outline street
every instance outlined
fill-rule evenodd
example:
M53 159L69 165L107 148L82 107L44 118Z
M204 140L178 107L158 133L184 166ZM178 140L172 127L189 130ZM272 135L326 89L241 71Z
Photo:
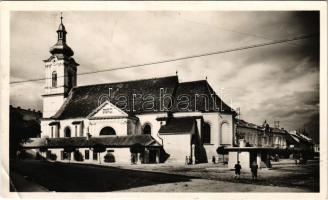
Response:
M29 181L35 189L35 184L39 184L41 189L46 187L49 191L66 192L108 192L112 191L121 192L315 192L319 191L319 166L318 162L313 162L307 165L301 166L294 166L293 163L287 162L274 166L271 170L265 169L259 171L259 179L255 182L251 180L250 173L246 170L242 171L242 175L240 180L233 180L233 171L217 165L209 164L190 166L178 165L180 166L166 165L116 165L110 166L87 164L67 163L26 160L11 163L11 171L20 175L28 181L21 184L16 184L17 176L11 174L12 181L15 186L17 191L34 191L26 185ZM18 186L25 184L25 187Z

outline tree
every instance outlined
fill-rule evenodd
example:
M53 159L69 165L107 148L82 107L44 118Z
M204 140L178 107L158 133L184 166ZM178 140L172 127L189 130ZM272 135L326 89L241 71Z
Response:
M64 151L65 153L69 153L69 157L68 155L69 159L69 163L71 159L71 153L75 151L76 149L76 148L70 145L65 147L64 146Z
M36 137L40 134L41 130L39 122L36 120L29 120L27 121L23 119L23 115L21 113L10 110L10 134L9 138L10 154L10 158L15 158L16 156L17 151L21 150L22 148L22 144L27 141L28 141L29 138Z
M48 148L46 146L43 146L39 147L39 152L43 153L46 152L47 152ZM41 157L42 159L42 156Z
M83 161L83 157L80 151L79 150L75 150L73 154L74 158L74 160L79 161Z
M106 151L106 147L102 144L95 144L92 149L94 153L95 152L98 153L99 163L100 165L101 163L100 153L101 153Z
M130 147L130 152L133 153L141 153L145 151L145 147L140 144L141 143L137 143L133 145Z
M224 157L224 155L228 154L228 152L225 148L225 146L219 146L216 151L219 155L223 155L223 164L225 164Z
M134 143L136 144L133 144L130 148L132 163L133 163L137 162L138 158L138 153L140 153L140 154L144 152L145 151L145 147L143 146L139 143ZM140 159L141 161L141 158Z

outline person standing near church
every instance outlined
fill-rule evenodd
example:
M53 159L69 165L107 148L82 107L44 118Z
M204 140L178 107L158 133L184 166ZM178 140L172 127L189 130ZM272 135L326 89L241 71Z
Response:
M252 180L257 180L257 176L258 166L256 162L257 161L254 161L251 166L252 178Z
M237 165L236 163L234 169L235 167L235 177L233 178L238 179L240 178L241 167L242 168L239 161L238 160Z

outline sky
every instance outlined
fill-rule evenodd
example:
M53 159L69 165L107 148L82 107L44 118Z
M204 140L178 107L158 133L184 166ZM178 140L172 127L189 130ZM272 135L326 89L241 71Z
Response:
M63 21L67 31L67 42L74 52L74 58L79 64L78 73L115 68L201 54L251 45L315 33L319 33L319 12L302 12L290 11L286 12L270 11L245 12L239 11L200 11L196 12L188 11L179 12L167 11L127 11L85 12L63 12ZM319 39L315 38L215 55L135 68L88 75L78 76L78 85L84 85L142 79L175 75L177 70L180 82L202 80L207 79L214 90L218 92L221 98L233 108L240 107L242 119L257 124L262 124L265 119L272 125L276 121L280 121L280 127L290 130L304 128L315 141L319 143ZM44 64L42 60L50 57L49 48L56 43L57 38L56 31L60 22L60 12L20 12L11 12L10 25L10 81L16 81L40 78L44 78ZM34 109L42 111L42 95L45 81L37 81L10 85L10 103L15 106Z

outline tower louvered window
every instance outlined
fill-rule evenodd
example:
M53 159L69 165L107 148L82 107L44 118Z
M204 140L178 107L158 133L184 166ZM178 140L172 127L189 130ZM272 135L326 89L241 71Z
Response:
M52 87L57 87L57 74L55 70L52 74Z

